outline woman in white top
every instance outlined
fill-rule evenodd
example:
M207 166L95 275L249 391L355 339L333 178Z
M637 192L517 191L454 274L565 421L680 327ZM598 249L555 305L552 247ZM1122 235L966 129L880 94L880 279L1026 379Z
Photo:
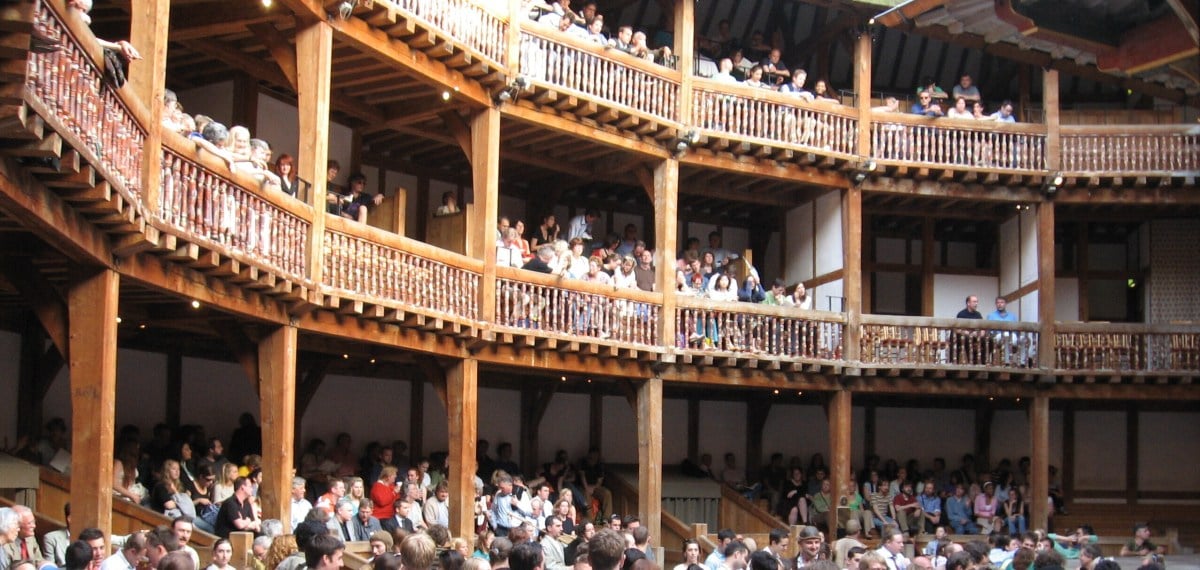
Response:
M807 292L803 283L798 283L792 296L792 304L800 309L811 310L813 305L811 296Z
M230 563L232 556L232 547L230 541L223 538L214 541L212 558L212 562L205 570L238 570Z
M567 261L564 265L565 274L568 278L581 279L587 275L589 269L588 262L588 257L584 255L584 244L582 238L573 238L570 242Z
M622 258L621 264L614 274L614 285L620 288L628 288L633 289L637 288L637 284L635 268L635 262L632 256L627 255Z
M673 570L686 570L692 565L697 565L701 564L700 559L700 551L697 541L690 539L685 539L683 551L684 558L683 562L675 566Z
M955 102L955 106L947 114L947 118L968 119L974 119L974 115L972 113L967 107L967 103L965 99L960 97Z
M217 482L214 486L213 499L213 503L218 505L233 494L234 490L233 486L234 482L238 476L238 466L232 462L228 462L222 465L221 471Z
M762 82L763 73L763 68L759 65L755 65L748 73L743 85L750 87L765 88L770 88L770 86Z

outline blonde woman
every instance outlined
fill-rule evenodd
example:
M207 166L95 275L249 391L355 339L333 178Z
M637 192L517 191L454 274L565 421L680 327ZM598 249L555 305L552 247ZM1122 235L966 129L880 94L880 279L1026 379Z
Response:
M194 506L184 487L181 477L182 470L179 462L173 459L167 459L163 464L159 482L155 487L152 493L152 508L173 518L185 514L194 518L196 514Z
M231 462L227 462L222 465L221 470L213 491L213 500L214 504L220 504L234 493L234 482L239 475L239 470L237 465Z
M364 481L359 477L346 477L347 497L353 501L353 506L354 514L357 515L361 501L366 498Z

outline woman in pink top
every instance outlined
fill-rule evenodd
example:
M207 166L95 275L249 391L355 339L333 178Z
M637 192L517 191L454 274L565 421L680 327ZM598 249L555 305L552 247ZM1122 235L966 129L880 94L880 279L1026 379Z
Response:
M1000 525L1003 521L998 515L999 500L995 495L995 485L990 481L984 483L983 492L976 497L974 503L974 513L977 519L977 523L983 531L1000 532Z

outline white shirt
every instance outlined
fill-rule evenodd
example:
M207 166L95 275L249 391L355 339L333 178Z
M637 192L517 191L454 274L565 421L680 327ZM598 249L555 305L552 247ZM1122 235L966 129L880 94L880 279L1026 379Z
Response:
M136 570L135 566L129 563L124 554L123 550L118 550L117 552L111 555L103 561L100 567L100 570Z
M292 499L291 504L291 513L290 517L291 529L294 531L299 524L303 522L313 507L311 503L306 499L302 498L298 500Z
M906 570L910 563L903 555L899 553L893 554L883 545L874 552L884 559L888 566L889 570Z
M587 240L591 240L590 225L587 220L586 214L580 214L571 219L568 226L566 241L570 240L577 237Z

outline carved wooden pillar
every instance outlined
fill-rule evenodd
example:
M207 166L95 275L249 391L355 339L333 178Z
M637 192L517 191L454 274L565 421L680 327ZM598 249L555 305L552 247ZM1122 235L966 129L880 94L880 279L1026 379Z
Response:
M477 470L476 446L478 436L477 432L478 360L469 358L454 363L445 371L447 412L449 420L449 496L456 498L450 502L450 531L455 536L470 536L474 535L473 520L473 503L465 499L474 496L474 477Z
M479 288L479 319L488 322L493 321L495 316L496 260L496 232L499 203L500 111L493 107L489 107L477 113L470 121L471 148L469 153L473 176L473 209L467 211L473 216L468 234L467 254L475 258L484 260L482 281Z
M675 257L677 249L678 219L678 197L679 163L674 158L659 163L653 171L653 197L655 217L655 260L657 291L663 296L662 309L659 320L660 332L659 346L674 346L676 333L675 296Z
M328 23L319 22L298 28L296 35L299 139L297 164L299 178L311 184L308 198L314 214L307 242L306 260L308 275L314 282L321 282L323 275L323 241L325 224L324 217L327 180L328 145L332 48L332 29Z
M70 377L72 417L71 468L72 483L70 496L74 528L96 527L109 534L112 520L113 455L115 432L115 411L119 275L114 271L105 269L81 278L72 284L67 294L70 345L68 361Z
M161 124L165 83L170 0L132 0L130 7L130 40L144 58L129 68L129 85L148 111L151 124L146 126L147 133L143 143L142 182L144 204L153 212L157 212L161 169Z
M1030 498L1030 528L1047 528L1049 512L1048 504L1049 490L1049 423L1050 413L1048 396L1039 395L1030 400L1029 417L1031 437Z
M262 434L263 482L259 492L264 519L271 518L290 522L290 494L294 463L295 440L297 329L292 326L280 326L268 334L258 342L258 379Z
M647 527L652 537L661 537L662 467L662 433L663 384L661 378L649 378L638 387L637 396L638 459L639 463L638 488L638 515L641 520L641 524Z
M852 395L849 390L843 389L831 393L827 406L827 417L829 424L830 450L829 475L832 491L831 513L828 519L827 536L837 536L837 523L836 508L843 496L842 489L849 482L851 471L851 461Z

